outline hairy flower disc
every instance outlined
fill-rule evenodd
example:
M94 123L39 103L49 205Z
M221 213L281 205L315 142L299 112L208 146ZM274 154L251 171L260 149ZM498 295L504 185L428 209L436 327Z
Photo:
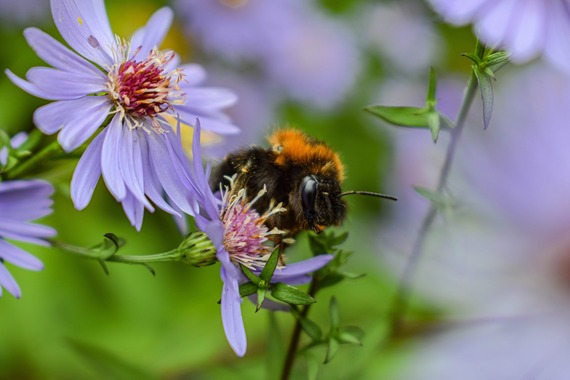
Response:
M183 104L184 92L180 90L178 84L183 77L181 70L177 69L171 72L166 72L165 67L174 57L174 52L162 52L153 49L144 61L136 61L136 55L131 59L115 65L108 73L109 80L108 85L110 97L115 104L117 111L124 115L130 122L129 125L132 129L141 125L137 120L148 118L152 119L166 110L173 109L173 104ZM153 125L157 131L163 131L159 123L153 121Z
M276 213L285 211L280 204L275 207L270 207L262 216L251 206L267 192L263 189L251 202L247 202L245 189L240 189L237 194L227 191L223 196L223 202L226 206L222 208L220 218L224 226L225 235L223 242L233 262L242 264L252 270L263 268L268 257L273 248L265 244L269 236L275 235L284 233L277 229L269 231L265 223L268 217Z

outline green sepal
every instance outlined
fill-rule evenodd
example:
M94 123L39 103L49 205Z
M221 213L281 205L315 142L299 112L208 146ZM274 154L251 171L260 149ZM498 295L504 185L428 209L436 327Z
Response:
M339 347L339 342L333 337L329 337L327 344L327 350L325 359L324 364L326 364L330 362L336 355L338 351Z
M508 62L510 58L510 54L506 52L502 51L498 51L490 54L485 57L485 62L487 66L492 66L503 65Z
M246 297L253 294L257 292L258 288L255 284L251 282L247 282L247 283L242 284L239 286L240 296L242 297Z
M292 305L307 305L317 302L311 296L296 288L282 283L277 283L272 286L271 295L278 300L285 302Z
M279 247L275 247L269 258L265 264L261 272L259 277L267 283L269 284L276 268L279 260Z

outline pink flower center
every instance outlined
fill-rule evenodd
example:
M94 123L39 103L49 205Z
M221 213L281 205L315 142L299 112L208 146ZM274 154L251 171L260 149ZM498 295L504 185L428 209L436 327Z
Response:
M154 117L155 115L163 112L171 106L168 97L170 92L171 82L170 77L163 75L163 69L153 62L145 61L139 62L131 60L122 63L118 70L117 85L118 100L123 104L125 111L134 116L146 117Z
M108 82L109 96L114 102L118 112L132 120L131 127L137 127L141 125L141 120L151 119L151 123L159 129L159 124L153 120L156 116L172 108L174 104L179 104L183 103L184 94L177 85L183 77L181 70L177 69L170 72L165 71L165 66L175 57L173 52L161 52L153 49L146 59L141 61L135 59L136 53L133 58L116 64L108 73Z
M271 215L285 211L280 204L274 207L272 206L261 216L252 206L258 198L266 194L264 189L254 199L249 202L247 200L245 189L240 189L237 195L231 195L231 192L226 192L223 197L224 206L220 218L224 226L225 233L224 238L224 245L229 254L232 261L237 264L242 264L251 269L262 269L272 251L273 247L267 244L269 237L282 234L282 231L275 229L270 232L265 223Z

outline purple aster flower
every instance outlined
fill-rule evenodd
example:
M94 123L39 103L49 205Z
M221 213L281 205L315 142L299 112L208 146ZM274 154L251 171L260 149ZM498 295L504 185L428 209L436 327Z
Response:
M221 1L177 0L175 5L179 13L188 20L187 25L189 33L200 41L204 49L236 63L247 62L257 66L276 93L283 93L292 98L323 109L331 108L344 98L355 82L360 69L359 58L356 40L351 30L341 22L325 15L316 7L309 2L298 0L276 0L269 2L261 0L239 1Z
M480 39L488 45L502 47L512 54L511 58L515 62L524 62L542 54L551 62L566 71L570 71L570 46L567 42L567 37L570 33L570 1L564 0L429 0L437 12L441 14L446 21L458 25L473 23L476 32Z
M221 302L223 326L228 342L238 356L243 356L246 351L246 338L241 311L241 299L238 285L246 280L238 264L244 265L256 273L260 272L273 249L265 243L270 236L283 233L276 229L269 231L264 222L272 214L284 211L279 205L271 208L261 215L252 207L255 201L263 195L263 191L254 199L248 203L244 189L228 189L222 194L222 199L217 198L210 189L208 182L209 166L205 171L201 163L200 126L198 122L194 132L193 149L195 182L201 194L199 200L203 213L195 216L196 226L210 237L217 251L216 255L221 264L221 276L223 283ZM293 285L309 282L310 278L309 274L323 267L332 259L333 255L320 255L304 261L280 267L275 270L272 280Z
M176 208L190 214L195 213L191 200L192 187L183 169L186 163L170 123L176 118L186 125L199 116L208 130L223 134L237 133L237 129L219 109L234 104L235 96L225 89L197 87L206 75L199 65L180 66L175 52L157 50L172 22L173 14L169 8L162 8L151 17L146 26L138 30L128 42L112 34L102 0L51 0L52 15L59 31L75 52L38 29L28 28L23 32L28 42L38 55L53 67L36 67L28 70L25 81L7 70L7 74L14 83L31 94L54 102L37 109L34 114L34 122L39 129L48 134L59 132L58 140L65 151L72 151L87 141L109 119L109 123L88 146L75 171L71 186L71 195L76 208L81 210L88 204L101 174L109 190L122 205L130 221L137 229L141 228L144 208L154 211L150 201L165 211L178 215Z
M48 245L44 239L55 235L56 231L49 227L30 223L31 220L43 217L51 213L51 201L50 196L53 192L53 187L49 183L39 180L15 180L11 181L0 182L0 296L2 292L2 287L17 298L21 297L20 288L6 267L5 262L22 268L36 271L44 268L40 260L5 240L6 239L44 245Z

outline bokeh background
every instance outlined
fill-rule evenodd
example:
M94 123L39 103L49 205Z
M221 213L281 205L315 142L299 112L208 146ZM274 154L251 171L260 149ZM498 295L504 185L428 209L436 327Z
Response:
M227 111L243 133L226 140L207 135L207 157L216 161L237 147L261 143L274 128L291 124L330 144L342 157L348 174L343 188L391 193L401 198L397 203L362 197L350 197L348 218L339 230L350 232L345 248L354 252L346 271L366 275L322 292L310 315L326 329L329 299L334 295L339 301L342 324L359 326L366 332L362 346L342 346L335 360L319 369L321 379L482 379L557 378L565 369L560 352L570 349L565 300L570 278L568 240L565 236L570 176L565 165L570 159L565 147L570 133L563 116L570 100L570 80L542 62L506 67L497 74L495 110L489 129L483 133L480 103L474 103L447 190L451 200L441 213L427 243L415 284L409 327L400 336L389 335L387 313L403 266L429 202L412 189L412 185L434 188L448 139L444 131L435 145L428 131L393 128L365 113L363 107L373 104L423 106L429 66L434 67L438 76L438 108L452 119L457 115L471 65L460 53L472 51L476 42L470 27L448 27L423 1L335 0L306 1L214 0L112 0L106 4L114 32L127 37L161 6L173 6L177 18L163 46L178 51L186 62L201 63L209 73L208 84L230 88L238 94L239 102ZM0 379L38 379L163 378L168 379L277 378L273 365L267 363L269 315L245 301L243 311L248 339L248 353L237 359L224 338L218 302L222 290L218 265L200 269L176 264L155 264L156 277L141 267L109 263L110 276L97 264L57 250L28 246L46 265L40 273L10 268L24 292L20 300L6 293L0 301ZM160 211L147 215L140 234L130 226L120 207L100 182L87 210L74 211L69 195L69 180L77 160L71 156L47 164L40 175L56 185L54 214L41 222L57 228L59 241L82 246L96 245L108 231L127 239L122 254L145 254L166 251L176 247L182 238L170 216ZM21 36L24 28L32 25L59 37L51 19L48 0L0 0L0 67L22 75L31 67L42 64ZM33 129L32 112L44 102L22 91L0 75L0 127L11 135ZM294 324L291 315L276 315L284 347ZM300 236L290 253L290 261L308 256L307 236ZM300 357L294 378L305 378L306 362Z

